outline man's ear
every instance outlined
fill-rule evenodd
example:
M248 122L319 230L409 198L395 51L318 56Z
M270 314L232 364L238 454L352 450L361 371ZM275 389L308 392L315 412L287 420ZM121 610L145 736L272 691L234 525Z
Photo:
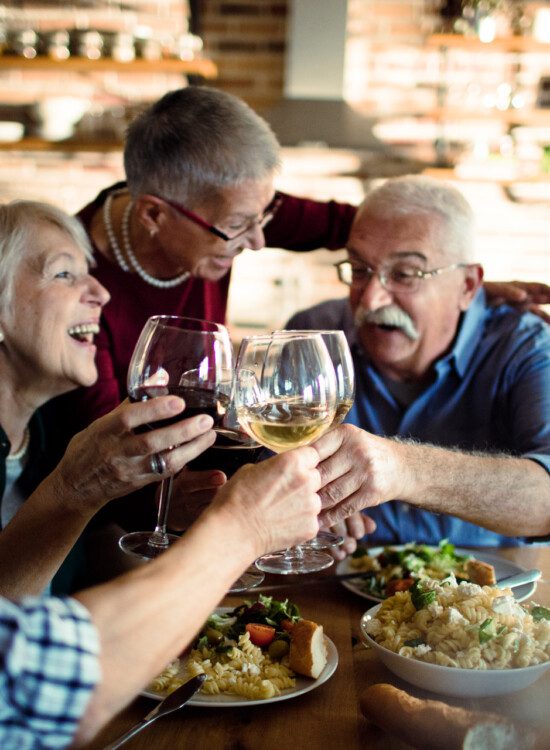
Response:
M463 311L467 310L471 303L475 295L482 284L484 275L482 266L479 264L469 264L465 270L462 293L460 301L460 310Z

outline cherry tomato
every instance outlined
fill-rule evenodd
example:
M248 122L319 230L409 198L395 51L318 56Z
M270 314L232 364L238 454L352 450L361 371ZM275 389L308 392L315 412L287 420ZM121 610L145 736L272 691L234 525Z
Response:
M274 639L276 631L274 627L256 623L248 623L245 630L249 633L251 642L258 647L264 647L269 645Z

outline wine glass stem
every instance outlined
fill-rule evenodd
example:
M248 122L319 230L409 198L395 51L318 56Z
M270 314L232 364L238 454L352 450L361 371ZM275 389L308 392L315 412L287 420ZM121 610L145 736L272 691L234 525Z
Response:
M294 560L297 558L303 558L304 556L303 548L299 545L295 545L294 547L286 548L284 555L286 559L290 560Z
M150 546L161 547L169 547L169 541L166 530L168 514L172 490L173 476L161 481L159 505L157 519L157 524L153 534L148 543Z

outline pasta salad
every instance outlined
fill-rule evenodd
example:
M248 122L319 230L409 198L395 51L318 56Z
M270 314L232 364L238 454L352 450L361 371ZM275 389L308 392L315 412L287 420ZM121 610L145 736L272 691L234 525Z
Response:
M404 657L448 667L484 670L526 667L550 661L550 609L532 604L529 610L516 602L510 590L464 582L458 583L453 575L444 581L425 579L416 582L408 591L397 593L383 602L375 617L366 624L366 631L378 644Z
M290 635L293 625L301 617L298 608L287 600L279 601L260 595L256 603L247 602L228 612L212 614L203 627L190 652L186 657L174 661L150 684L149 689L166 694L170 693L196 674L205 673L207 677L201 688L202 694L213 695L224 693L234 694L249 699L268 699L281 694L281 690L296 687L295 674L288 666Z

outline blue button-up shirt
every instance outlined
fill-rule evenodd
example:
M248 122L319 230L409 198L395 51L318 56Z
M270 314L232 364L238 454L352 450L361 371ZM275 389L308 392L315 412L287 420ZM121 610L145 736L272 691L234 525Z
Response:
M502 453L529 458L541 464L550 472L550 327L530 313L521 313L507 306L489 307L484 292L480 291L463 317L452 350L435 364L435 380L406 407L399 404L360 346L347 299L328 301L295 315L286 326L292 329L344 329L352 348L356 375L356 399L345 421L382 436L401 436L444 447L454 447L462 450ZM413 541L435 544L445 537L456 544L493 546L518 544L523 540L503 536L452 516L432 513L398 501L392 501L366 511L378 524L369 541L383 544Z

